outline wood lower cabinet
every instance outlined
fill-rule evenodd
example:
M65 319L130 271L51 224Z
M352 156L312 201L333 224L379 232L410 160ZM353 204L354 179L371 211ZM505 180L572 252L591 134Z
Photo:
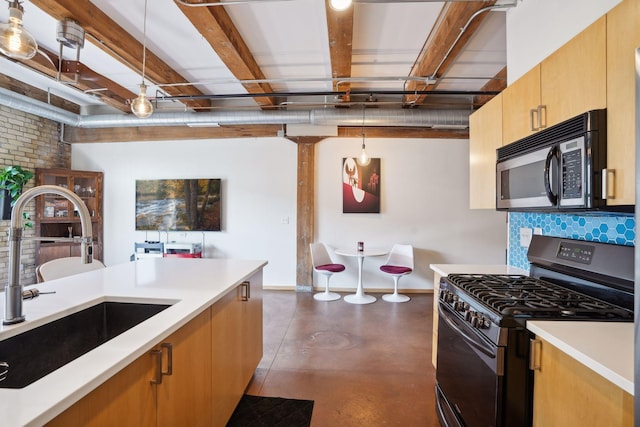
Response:
M469 182L469 205L471 209L496 209L496 149L502 146L502 112L503 108L502 95L497 95L477 111L470 116L469 156L470 167Z
M225 426L243 394L262 356L263 349L262 318L262 273L257 273L248 280L227 293L224 297L152 349L122 370L50 422L49 426L134 426L139 427L168 426ZM161 384L152 384L150 380L158 378L158 369L167 373L169 363L171 357L172 373L161 376Z
M442 275L437 272L434 272L434 279L433 284L434 288L433 301L433 323L432 346L432 363L434 367L437 367L437 359L438 337L439 311L439 294L440 282Z
M540 367L535 373L534 388L534 427L555 427L578 426L588 427L615 426L633 426L633 396L623 390L546 341L539 339L540 343L538 350Z
M213 349L212 386L213 426L225 426L243 394L263 354L262 313L262 280L261 276L256 275L236 288L212 307L212 325Z
M633 90L635 86L635 51L640 45L640 3L636 0L625 0L607 14L607 167L615 172L614 187L607 205L633 205L635 201L635 138L636 126L635 122L636 106Z

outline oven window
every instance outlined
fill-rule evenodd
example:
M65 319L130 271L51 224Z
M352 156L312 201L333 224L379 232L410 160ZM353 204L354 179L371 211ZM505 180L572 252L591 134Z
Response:
M456 410L466 426L470 427L479 426L498 426L500 397L502 390L502 377L497 375L498 354L501 349L492 345L495 355L493 359L480 351L473 345L468 342L459 331L462 330L467 336L476 335L475 331L453 315L446 312L450 311L441 304L439 311L437 368L436 375L437 382L449 404ZM485 340L483 346L490 345ZM453 327L450 322L454 323Z
M546 196L544 180L544 174L545 160L543 160L507 169L501 172L501 198L510 200Z

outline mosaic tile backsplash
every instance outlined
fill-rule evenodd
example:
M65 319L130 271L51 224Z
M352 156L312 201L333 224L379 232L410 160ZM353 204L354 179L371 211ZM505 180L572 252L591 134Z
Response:
M543 235L582 240L633 246L635 242L635 219L633 215L615 215L611 214L591 215L584 215L511 212L509 216L509 265L529 270L529 264L527 257L527 248L520 245L520 228L541 229Z

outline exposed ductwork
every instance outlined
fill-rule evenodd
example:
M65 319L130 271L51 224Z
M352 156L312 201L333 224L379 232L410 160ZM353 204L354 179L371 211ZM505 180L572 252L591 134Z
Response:
M413 109L392 110L382 109L368 109L364 117L361 109L331 109L255 111L238 110L205 112L158 112L148 118L139 118L133 115L113 114L84 116L75 114L43 102L0 88L0 105L12 108L71 126L85 128L168 126L182 126L276 124L282 125L291 124L329 125L344 126L415 127L450 128L468 128L470 110L435 110Z

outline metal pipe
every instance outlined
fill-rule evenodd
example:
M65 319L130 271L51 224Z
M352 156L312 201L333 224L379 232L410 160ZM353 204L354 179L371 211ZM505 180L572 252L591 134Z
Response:
M23 224L23 213L28 203L38 195L49 194L57 195L65 198L73 203L80 216L82 233L81 248L82 259L83 263L91 263L93 259L93 242L91 218L85 204L80 197L67 188L51 185L42 185L24 191L16 201L12 209L9 234L8 282L5 288L5 312L3 321L4 325L19 323L25 320L22 307L22 297L23 287L20 281L20 265Z
M181 126L216 123L222 125L279 124L306 124L354 126L360 126L360 112L349 109L279 110L262 110L254 111L238 110L199 112L157 112L151 117L142 119L133 115L117 114L81 116L37 100L0 88L0 104L12 108L71 126L87 128L161 126ZM409 109L394 110L388 109L372 109L367 114L366 124L378 126L463 127L467 127L470 110L443 110Z

